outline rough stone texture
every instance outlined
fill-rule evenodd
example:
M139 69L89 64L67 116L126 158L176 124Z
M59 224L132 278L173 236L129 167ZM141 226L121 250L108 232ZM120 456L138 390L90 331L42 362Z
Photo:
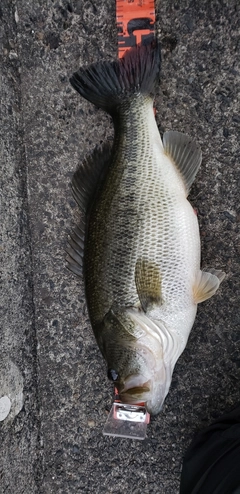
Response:
M20 494L120 493L125 492L149 494L178 494L183 454L194 433L239 400L239 252L239 107L238 95L239 87L239 5L237 0L170 1L164 0L158 3L158 27L163 53L162 80L156 100L157 118L161 132L170 128L188 133L197 139L203 150L203 163L189 198L198 211L201 232L203 267L223 268L228 275L217 295L200 306L187 348L177 363L170 391L161 414L150 422L147 440L141 442L102 437L102 431L112 399L112 388L106 377L105 365L93 337L87 315L82 282L66 270L64 258L67 234L78 218L77 208L72 199L69 186L72 173L85 154L112 135L112 126L109 118L77 95L70 87L68 78L78 66L102 59L112 59L116 54L115 2L111 0L52 1L20 0L15 3L2 0L0 9L1 111L1 184L3 213L1 319L0 398L7 390L1 391L6 370L13 376L11 394L23 382L23 407L13 407L7 420L0 422L0 492Z
M22 108L19 71L20 63L17 54L17 33L14 18L14 10L2 2L0 12L0 63L1 67L0 80L1 95L0 108L0 152L1 174L1 233L0 256L1 273L0 318L0 397L7 395L11 402L10 412L6 419L0 423L0 492L5 494L14 492L30 494L36 492L36 480L41 462L36 458L39 454L39 432L37 383L36 350L36 339L34 315L32 263L31 252L31 242L29 226L29 213L27 195L27 172L23 141Z

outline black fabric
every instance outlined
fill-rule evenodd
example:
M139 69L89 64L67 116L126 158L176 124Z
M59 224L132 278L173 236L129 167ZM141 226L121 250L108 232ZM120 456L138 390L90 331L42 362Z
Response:
M230 412L223 415L212 424L198 434L188 449L184 458L181 477L180 494L240 494L240 404Z

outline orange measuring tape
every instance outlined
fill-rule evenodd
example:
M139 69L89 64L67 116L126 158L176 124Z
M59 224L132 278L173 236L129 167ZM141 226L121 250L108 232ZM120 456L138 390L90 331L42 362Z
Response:
M139 44L147 44L153 41L155 33L155 7L154 0L116 0L116 15L118 34L118 54L119 58L122 58L126 50Z
M118 57L122 58L127 50L139 44L149 44L154 40L155 32L155 11L154 0L116 0L116 16L118 32ZM143 440L146 435L146 428L150 421L150 416L145 407L145 403L129 404L123 404L119 398L117 387L114 391L115 398L108 416L107 421L103 430L103 434L109 436L120 437Z
M127 50L139 44L146 44L150 43L154 40L155 32L155 22L156 18L155 13L155 4L154 0L116 0L116 17L118 33L118 57L122 58ZM115 387L115 398L118 403L118 392ZM140 403L139 406L144 405L144 403ZM150 417L148 419L149 422Z
M154 0L116 0L116 16L118 32L118 57L122 58L127 50L139 44L149 44L154 40L155 32L155 9ZM119 399L117 387L114 391L115 398L103 431L103 435L115 436L136 439L144 439L146 434L146 428L150 421L150 416L145 407L145 403L139 403L135 405L121 403Z

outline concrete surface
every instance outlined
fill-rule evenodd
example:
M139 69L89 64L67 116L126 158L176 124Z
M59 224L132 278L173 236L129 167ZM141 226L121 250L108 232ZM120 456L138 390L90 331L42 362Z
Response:
M30 0L2 1L0 6L1 114L1 224L2 228L1 269L0 398L7 395L11 402L10 414L0 424L0 493L5 494L95 493L178 494L183 454L194 433L239 400L239 341L240 337L239 290L239 116L239 4L237 0L167 1L158 2L158 29L163 48L162 79L156 103L160 130L174 129L188 133L197 139L203 150L203 163L190 196L192 204L197 208L201 230L203 266L225 269L227 276L217 296L200 306L187 348L176 366L170 391L161 414L152 420L144 443L103 437L102 431L112 399L112 386L107 380L105 366L93 336L88 320L82 282L66 270L64 258L67 234L78 218L78 212L70 193L70 179L77 165L94 146L112 136L112 126L109 118L77 95L68 84L69 76L81 65L102 59L112 59L116 54L115 2L111 0L54 1Z

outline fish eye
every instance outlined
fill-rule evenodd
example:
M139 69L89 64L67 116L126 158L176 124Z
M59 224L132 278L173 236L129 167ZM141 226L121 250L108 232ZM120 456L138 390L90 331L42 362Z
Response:
M108 372L108 379L112 380L114 382L118 380L118 376L119 377L117 372L113 369L109 369Z

